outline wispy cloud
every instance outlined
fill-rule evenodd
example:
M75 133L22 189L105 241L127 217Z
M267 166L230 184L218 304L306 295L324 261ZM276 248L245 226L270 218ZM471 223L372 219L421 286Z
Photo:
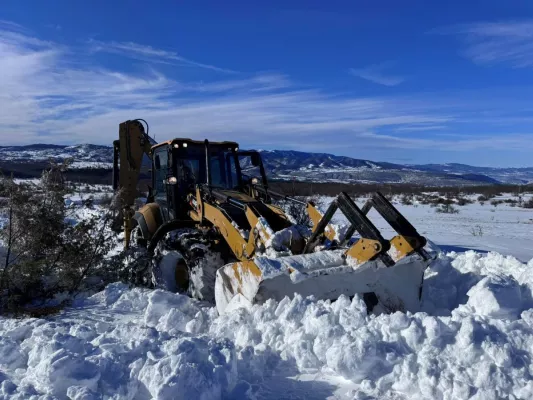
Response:
M389 63L382 63L384 64L372 65L364 68L358 69L354 68L350 69L350 73L355 76L378 84L388 86L394 86L398 85L404 81L405 79L402 77L390 75L383 72L388 67Z
M213 65L202 63L185 58L173 51L158 49L151 46L130 42L106 42L91 40L89 43L93 52L104 52L111 53L134 59L156 63L168 63L201 68L223 73L237 73L231 69L221 68Z
M0 20L0 29L3 30L7 30L13 32L17 32L29 34L31 32L30 31L21 25L11 21L4 20Z
M421 131L423 132L432 131L445 129L447 127L444 125L414 125L412 126L408 126L396 128L396 131L412 131L410 132L417 131Z
M509 65L516 68L533 67L533 20L524 20L522 21L494 22L475 23L466 25L462 25L436 30L433 32L444 34L454 34L459 36L463 40L465 47L463 52L466 57L477 63L484 64L493 64L500 63Z
M115 137L118 124L124 120L138 117L148 119L152 131L160 138L179 136L217 140L236 140L246 147L279 148L334 152L367 158L385 159L389 155L397 155L398 149L409 150L421 154L420 149L433 150L422 154L433 154L435 149L446 150L498 151L503 147L533 152L533 143L524 132L502 135L483 130L497 125L495 121L483 126L487 114L500 122L523 117L517 110L523 109L525 103L519 103L516 96L503 107L499 102L490 102L490 96L462 96L445 98L441 96L371 97L344 94L340 95L322 90L299 86L287 76L273 72L247 76L216 75L217 79L204 82L180 81L163 74L152 65L150 70L137 74L103 68L88 57L83 64L75 51L80 51L5 28L0 30L0 135L3 144L23 144L41 142L70 144L84 142L110 144ZM461 133L460 137L447 138L428 134L427 130L438 127L441 133ZM152 51L154 58L159 50Z

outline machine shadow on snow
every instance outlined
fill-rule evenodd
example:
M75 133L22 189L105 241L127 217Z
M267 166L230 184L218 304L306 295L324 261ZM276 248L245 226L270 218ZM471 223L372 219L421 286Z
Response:
M291 400L324 399L333 397L338 388L330 383L321 381L309 380L304 381L288 377L275 375L259 383L255 383L239 382L236 386L232 393L223 398L230 400L237 400L247 398L247 391L251 390L257 399L270 399Z
M251 398L264 399L289 399L294 400L317 399L323 399L330 398L335 395L335 391L339 388L329 383L313 379L301 380L299 379L302 372L298 367L294 359L290 360L283 360L278 352L270 351L268 357L269 372L257 375L255 375L251 366L255 365L254 358L258 357L263 359L264 355L253 355L248 360L237 359L237 368L239 376L238 382L234 389L230 393L223 397L225 399L237 400L247 398L252 394Z
M489 251L475 248L471 248L454 245L439 245L439 247L444 253L453 252L461 253L462 252L470 251L472 250L482 254L487 254L488 252Z

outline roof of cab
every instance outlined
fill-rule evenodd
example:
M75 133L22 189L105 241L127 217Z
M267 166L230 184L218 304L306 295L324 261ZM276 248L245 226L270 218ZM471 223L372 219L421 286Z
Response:
M165 141L157 144L152 147L154 149L166 145L171 145L184 143L198 145L204 145L206 141L200 140L195 140L188 138L177 138ZM209 141L209 146L220 146L229 147L233 148L238 147L238 143L230 141L214 142Z

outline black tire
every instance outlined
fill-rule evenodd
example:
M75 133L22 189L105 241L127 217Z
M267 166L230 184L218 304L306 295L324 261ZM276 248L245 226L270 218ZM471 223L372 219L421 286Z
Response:
M186 230L178 232L172 232L157 245L159 255L165 250L169 252L178 252L183 258L187 267L188 277L187 276L188 286L186 292L190 297L200 300L209 302L214 304L215 299L214 290L217 270L225 264L223 258L213 244L213 240L208 235L196 230ZM157 255L154 264L154 268L158 268L158 261ZM176 284L179 288L180 283Z
M181 235L178 240L179 242L179 247L188 267L189 275L189 284L188 293L190 297L212 303L215 301L214 290L217 270L225 264L219 252L217 252L209 238L199 232L193 232L193 233Z

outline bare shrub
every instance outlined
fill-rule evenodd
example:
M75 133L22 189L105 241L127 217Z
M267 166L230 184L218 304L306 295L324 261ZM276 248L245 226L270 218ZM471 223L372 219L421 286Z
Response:
M403 194L400 198L400 203L403 205L413 205L413 195L411 194Z
M532 197L528 200L523 202L522 204L522 208L531 209L533 208L533 197Z
M463 206L474 203L473 202L473 201L467 198L463 197L459 197L457 200L456 204L459 206Z
M113 195L109 194L111 193L107 193L100 197L98 204L102 206L103 207L108 208L112 205L113 199Z
M451 204L445 203L447 204L442 204L435 209L436 212L439 213L451 214L455 214L459 213L459 210Z
M502 200L498 200L492 199L494 200L491 200L490 204L495 207L497 207L499 205L504 203L504 201Z
M426 205L429 204L429 200L427 195L423 194L419 195L418 194L415 198L418 203Z
M482 237L484 233L481 225L476 225L472 227L471 226L470 232L472 236L478 237Z

